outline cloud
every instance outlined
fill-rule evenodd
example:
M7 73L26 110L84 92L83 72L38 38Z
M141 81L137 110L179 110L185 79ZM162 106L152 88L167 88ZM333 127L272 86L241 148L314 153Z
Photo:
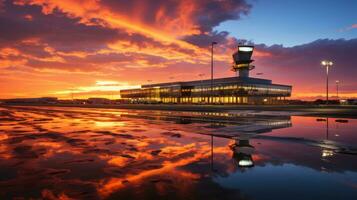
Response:
M0 0L0 12L3 12L4 10L4 4L5 0Z
M209 61L208 57L209 51L196 43L191 43L181 39L181 37L190 38L188 34L197 33L203 38L213 34L223 39L228 33L202 32L210 30L221 22L228 19L238 19L240 15L248 13L250 6L244 1L162 1L154 3L147 1L133 1L124 3L120 1L75 1L27 0L5 1L5 12L0 15L0 27L4 30L0 34L0 45L9 48L13 48L20 52L16 59L27 61L20 63L31 67L68 70L82 70L87 71L104 69L116 62L116 66L135 68L162 67L184 60L189 63L200 63ZM13 62L13 66L19 66L19 62ZM11 65L10 59L7 63L7 67ZM102 63L94 62L102 59ZM218 14L224 11L226 14ZM101 58L107 58L106 62Z
M267 46L265 45L256 45L256 49L259 51L270 54L272 56L261 57L256 61L257 67L257 71L261 71L265 74L269 74L270 79L292 84L296 95L300 95L307 92L312 93L323 93L325 84L325 70L320 64L321 60L331 60L335 63L330 72L330 78L331 90L334 91L334 80L340 80L343 84L341 92L351 93L356 92L355 85L355 77L351 74L357 74L357 70L356 66L357 62L357 57L352 54L357 51L357 39L346 40L344 39L333 40L327 39L321 39L310 43L287 48L280 45Z
M116 40L119 35L116 30L105 28L98 25L93 25L89 26L78 23L78 19L73 19L69 18L62 13L57 12L51 15L44 15L38 6L28 6L24 7L15 5L8 1L6 3L5 12L0 13L0 26L2 31L0 33L0 44L4 45L8 45L30 39L37 38L39 42L48 44L55 47L58 50L64 51L83 50L94 50L103 48L107 42Z
M198 0L194 1L185 0L181 1L155 1L155 4L150 1L132 1L128 2L118 1L73 1L65 0L61 1L43 0L19 0L15 2L19 5L36 5L41 6L43 13L47 15L59 12L63 13L68 17L75 19L79 19L79 22L88 25L94 24L115 29L123 29L128 32L141 34L160 42L165 43L172 43L186 49L199 50L194 46L177 39L181 36L210 32L213 27L224 21L231 19L238 19L240 16L249 12L251 6L247 4L244 0L220 0L202 1Z
M357 24L352 24L352 25L346 28L343 28L338 30L339 32L343 32L350 31L354 29L357 29Z

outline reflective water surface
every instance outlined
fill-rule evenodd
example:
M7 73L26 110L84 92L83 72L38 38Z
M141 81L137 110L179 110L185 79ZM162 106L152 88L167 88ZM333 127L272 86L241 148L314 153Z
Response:
M290 116L286 114L270 115L266 113L240 112L212 113L156 111L143 111L104 109L39 107L30 107L0 108L0 199L163 199L357 199L357 119L345 119Z

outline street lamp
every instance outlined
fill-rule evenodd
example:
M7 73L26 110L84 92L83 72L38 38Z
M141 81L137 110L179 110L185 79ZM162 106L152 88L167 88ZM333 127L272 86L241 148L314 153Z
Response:
M328 86L328 82L329 68L332 67L333 63L334 62L330 61L325 60L321 62L321 65L324 67L326 67L326 104L328 104L328 92L329 88Z
M73 104L74 96L74 88L72 86L70 90L71 90L71 96L72 102Z
M336 85L336 92L337 100L339 100L339 80L337 80L335 81Z
M216 46L217 42L212 42L211 45L211 98L210 103L214 102L213 101L213 49L215 44Z
M197 75L200 77L201 81L200 80L201 84L201 88L200 86L201 92L200 93L201 97L200 98L201 100L199 101L203 102L205 100L202 100L202 98L205 99L205 97L203 97L202 93L203 95L203 88L204 88L202 83L203 83L202 77L206 76L204 75L206 74L201 73Z

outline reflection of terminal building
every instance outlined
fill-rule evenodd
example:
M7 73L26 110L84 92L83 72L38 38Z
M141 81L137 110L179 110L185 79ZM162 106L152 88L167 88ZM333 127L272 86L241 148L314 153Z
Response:
M34 104L38 103L41 104L54 104L58 102L58 99L55 97L41 97L39 98L19 98L9 99L3 100L4 103L11 104Z
M291 86L275 84L270 80L254 78L249 77L249 71L254 69L251 58L253 51L253 46L240 46L237 51L233 56L234 62L232 70L237 72L238 76L234 77L215 79L211 82L211 79L203 80L183 82L176 82L156 84L142 85L140 89L121 90L120 92L121 98L134 102L142 102L183 103L214 103L237 104L265 104L276 103L291 95Z

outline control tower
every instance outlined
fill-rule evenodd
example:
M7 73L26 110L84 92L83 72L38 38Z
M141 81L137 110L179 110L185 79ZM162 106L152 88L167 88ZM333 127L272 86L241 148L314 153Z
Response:
M254 48L254 46L246 45L239 45L238 47L238 51L233 54L233 58L234 62L232 68L232 70L236 72L238 76L242 78L246 78L249 77L249 71L255 68L253 65L250 64L255 60L252 60L251 58Z
M240 44L233 55L233 61L232 70L236 72L237 76L213 79L198 80L179 82L158 83L154 84L142 85L141 88L124 90L120 91L121 98L129 102L136 103L175 103L184 104L188 103L201 104L285 104L285 98L291 96L291 92L292 86L272 83L272 80L259 78L249 77L249 71L254 69L253 62L254 62L251 58L253 54L254 46Z

